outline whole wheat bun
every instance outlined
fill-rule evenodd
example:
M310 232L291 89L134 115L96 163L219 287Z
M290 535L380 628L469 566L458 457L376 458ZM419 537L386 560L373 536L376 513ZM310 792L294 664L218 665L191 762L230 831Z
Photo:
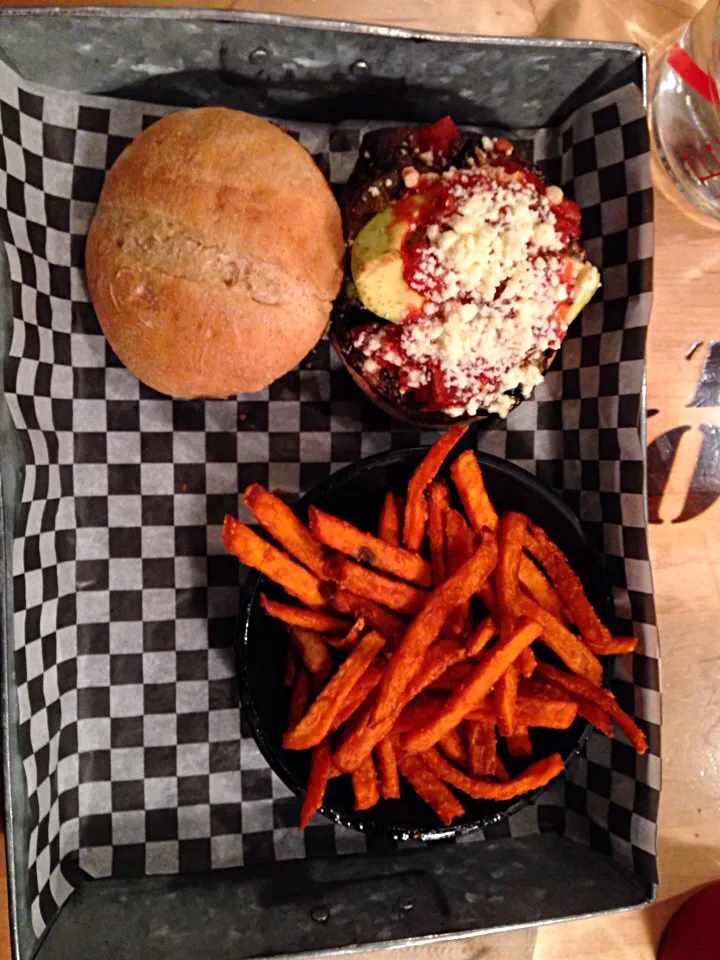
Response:
M123 151L107 175L87 240L86 269L90 295L103 331L118 357L141 381L162 393L185 397L222 397L261 389L295 365L317 342L327 326L331 304L341 283L344 248L340 212L330 188L308 152L280 128L251 114L222 108L199 108L174 113L152 124Z

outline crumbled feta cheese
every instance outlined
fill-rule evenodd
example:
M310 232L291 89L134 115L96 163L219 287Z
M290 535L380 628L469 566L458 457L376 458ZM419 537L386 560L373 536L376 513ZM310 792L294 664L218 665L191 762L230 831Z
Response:
M483 136L481 141L483 149L487 152L493 150L495 143L494 139L486 136Z
M535 365L530 365L525 367L523 374L518 384L525 398L529 397L536 386L542 382L543 376L539 368Z
M561 249L563 245L559 237L552 224L548 222L542 222L534 229L532 240L534 245L538 248L557 250Z
M518 184L501 184L491 178L483 181L482 189L463 188L459 192L460 205L457 213L450 217L444 229L435 225L426 232L430 245L420 266L426 274L428 266L438 263L449 273L444 300L452 299L462 292L492 300L498 287L521 269L529 254L540 250L560 250L562 243L555 230L555 217L546 198L539 195L533 187L526 184L523 189L517 189ZM541 270L546 268L546 261L540 257L537 262Z
M409 166L411 167L405 167L402 171L403 180L405 185L408 189L414 189L420 184L420 176L419 172L416 168Z
M380 191L378 187L373 185L372 185L368 188L368 192L371 196L376 197L380 196Z
M488 403L487 407L488 413L496 413L502 418L507 417L515 402L512 397L505 394L500 394Z
M425 370L410 370L407 374L407 384L409 389L416 389L426 384L429 380L429 373Z
M563 199L564 195L562 189L555 185L549 185L546 190L546 197L551 205L558 205Z

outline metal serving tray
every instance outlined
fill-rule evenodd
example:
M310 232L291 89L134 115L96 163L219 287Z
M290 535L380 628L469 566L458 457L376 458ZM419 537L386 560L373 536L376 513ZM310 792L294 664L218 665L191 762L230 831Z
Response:
M5 403L0 401L1 462L3 689L5 800L13 952L17 960L78 957L168 960L178 954L210 960L343 950L385 943L411 943L578 917L634 907L652 900L653 885L590 849L553 834L484 842L480 845L436 846L413 853L299 861L199 875L83 881L39 944L30 923L27 860L28 825L27 796L18 743L18 709L12 648L12 540L23 467L21 450ZM580 105L632 82L645 93L645 54L630 44L556 40L492 38L413 32L391 28L239 12L90 8L0 10L0 57L28 80L67 90L100 93L175 105L223 104L289 120L334 121L346 118L428 120L450 112L459 123L537 127L559 123ZM0 378L3 374L12 317L7 263L3 252L0 281ZM415 909L399 909L399 897L411 899Z

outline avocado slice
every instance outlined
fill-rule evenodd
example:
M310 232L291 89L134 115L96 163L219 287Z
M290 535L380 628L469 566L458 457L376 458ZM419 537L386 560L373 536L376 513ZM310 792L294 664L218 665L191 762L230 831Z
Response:
M576 285L573 295L573 301L566 316L566 322L568 326L579 314L590 301L600 286L600 273L591 263L574 261L573 265L576 273Z
M351 250L351 270L359 298L367 309L386 320L397 323L402 321L409 312L418 312L422 307L425 299L405 282L403 270L402 245L410 226L410 221L395 219L392 207L388 207L368 221L356 237Z

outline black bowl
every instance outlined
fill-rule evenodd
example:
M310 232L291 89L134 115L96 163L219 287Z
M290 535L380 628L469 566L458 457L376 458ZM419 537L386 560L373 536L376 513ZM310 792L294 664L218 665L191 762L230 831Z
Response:
M283 590L267 578L254 573L247 584L247 602L241 614L236 645L236 657L242 708L259 748L276 774L296 794L303 797L309 771L309 752L288 751L282 748L282 737L286 728L289 694L282 682L288 640L284 624L266 615L257 601L260 590L276 600L288 599ZM488 492L498 510L519 509L543 527L560 547L583 582L587 595L602 619L613 610L601 562L575 516L556 494L522 469L490 455L478 454ZM359 830L380 833L398 839L440 839L478 829L503 819L536 798L543 789L503 802L471 799L460 794L466 813L449 828L441 825L432 810L404 783L400 800L383 800L369 811L355 812L349 776L330 780L321 813L338 823ZM310 504L355 523L360 528L374 531L386 491L404 493L411 474L427 451L416 448L377 455L342 469L303 497L295 511L305 521ZM534 760L558 752L566 763L580 750L591 728L579 717L568 730L531 729ZM500 754L512 777L528 766L528 759L507 756L501 747ZM538 650L548 662L561 665L551 652L541 645ZM448 477L449 467L447 463L439 475Z

